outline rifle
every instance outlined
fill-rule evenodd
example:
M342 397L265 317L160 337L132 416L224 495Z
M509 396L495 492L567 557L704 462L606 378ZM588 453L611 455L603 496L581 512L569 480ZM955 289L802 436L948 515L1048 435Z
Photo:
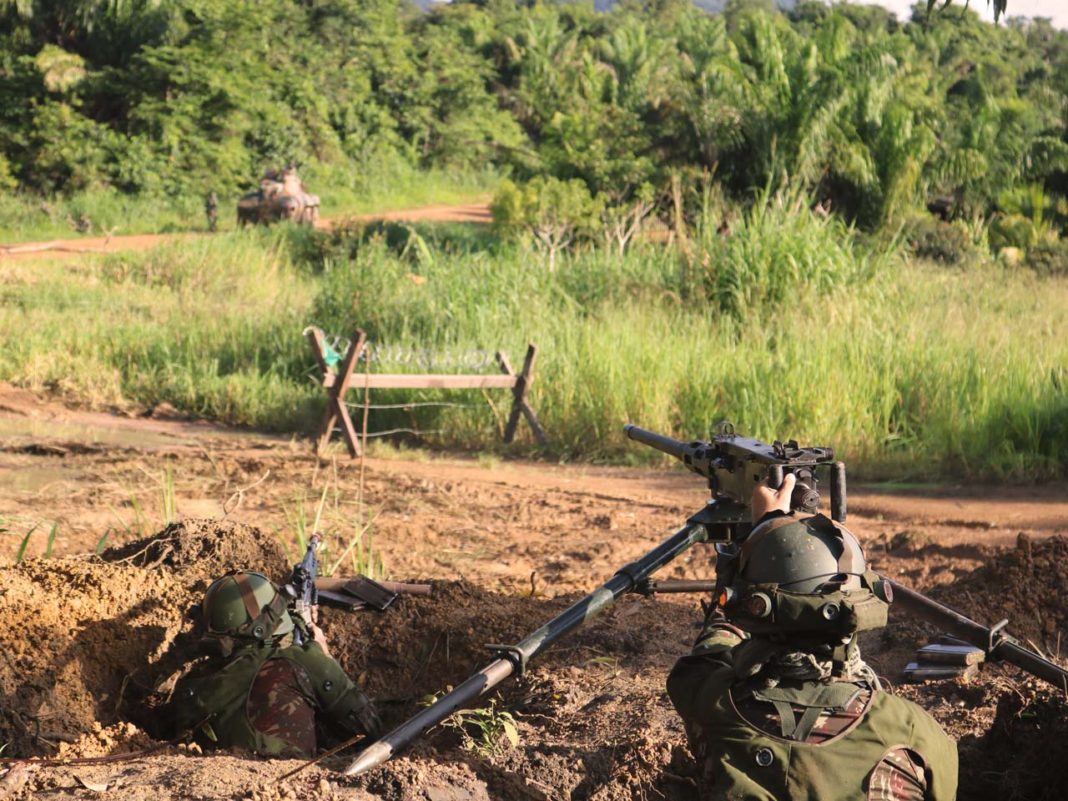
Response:
M312 609L322 601L332 606L354 611L369 608L384 612L395 601L399 594L430 595L432 591L431 585L375 581L365 576L327 578L318 576L319 568L317 551L321 538L319 534L314 534L308 540L307 549L301 562L294 566L290 580L285 589L294 602L295 611L307 622L312 622ZM294 631L294 640L297 645L304 643L304 635L299 628Z

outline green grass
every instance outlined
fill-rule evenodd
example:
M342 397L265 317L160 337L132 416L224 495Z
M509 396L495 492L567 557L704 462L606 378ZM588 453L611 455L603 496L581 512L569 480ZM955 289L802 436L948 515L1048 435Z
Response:
M48 197L0 192L0 244L56 239L186 231L207 231L203 197L213 188L206 186L203 193L178 196L131 196L106 188L89 190L66 197ZM402 208L469 203L491 194L498 180L492 172L461 173L416 169L399 159L386 158L361 169L313 164L301 173L308 190L320 196L324 217L365 214ZM222 232L236 228L235 214L236 202L242 192L219 192L218 227ZM84 233L77 230L76 223L84 216L92 226ZM250 175L246 191L254 188L258 176Z
M417 228L426 249L404 247L411 231L384 225L371 234L316 237L286 229L226 234L145 254L79 261L76 268L37 262L0 263L0 378L98 406L167 401L183 410L235 424L277 431L313 432L320 418L324 394L309 379L314 367L300 331L310 322L340 334L360 323L379 343L436 353L504 349L518 368L528 341L541 347L530 400L549 435L551 458L635 462L657 457L621 435L625 421L686 438L706 436L712 423L727 418L748 435L833 446L857 478L919 481L972 477L1050 478L1068 473L1068 283L981 263L962 271L901 262L886 252L868 253L843 228L829 232L783 219L775 246L706 236L690 265L661 245L635 249L621 259L595 250L578 253L549 274L534 252L492 241L484 230L452 226ZM502 452L497 421L479 393L375 392L375 403L441 399L472 402L473 408L371 412L370 430L410 425L447 432L430 440L448 447ZM754 275L770 283L740 311L717 294L714 276L696 271L745 253ZM760 267L761 252L770 264L811 264L831 243L836 266L814 285L804 272ZM736 230L732 237L773 237L777 227L767 222ZM538 453L523 424L516 453ZM492 394L500 412L507 413L508 393ZM378 369L423 371L412 363ZM735 263L742 282L752 279Z

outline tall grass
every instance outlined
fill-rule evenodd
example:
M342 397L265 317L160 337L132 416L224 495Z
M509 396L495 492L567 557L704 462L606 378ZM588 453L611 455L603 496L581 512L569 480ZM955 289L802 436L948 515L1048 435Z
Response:
M6 346L0 350L0 377L26 387L55 391L76 402L99 406L121 406L132 400L146 405L165 401L191 413L236 424L289 430L309 423L317 413L318 392L302 377L306 356L297 345L315 291L312 283L289 263L278 233L252 231L172 244L146 254L127 254L81 261L77 266L48 262L11 262L0 267L0 331Z
M44 196L0 192L0 243L79 237L186 231L206 231L205 197L214 187L205 187L203 192L171 195L129 195L110 188L96 188L65 196ZM418 169L396 155L372 160L364 167L312 164L301 172L308 190L320 196L323 215L328 217L431 205L468 203L492 193L499 179L491 170L465 172ZM242 191L218 192L218 228L225 231L236 228L236 202ZM246 190L254 189L259 176L249 174ZM78 222L88 220L89 230L80 232Z
M419 228L425 249L406 248L388 229L312 241L304 234L249 232L178 245L154 253L92 261L77 270L16 262L0 266L0 378L102 405L166 400L182 409L228 422L275 430L312 431L320 418L324 395L308 380L314 369L300 332L309 322L343 335L359 324L379 343L433 352L504 349L517 364L528 341L541 346L530 399L551 439L550 456L633 462L657 457L623 438L620 427L629 421L687 438L706 435L712 423L727 418L749 435L834 446L856 475L918 479L979 476L1052 477L1068 473L1068 282L984 264L953 271L867 251L844 229L786 207L736 227L729 237L703 236L688 262L660 245L635 248L622 258L594 250L575 254L550 275L536 255L459 227ZM443 399L471 401L471 408L372 411L370 430L398 425L444 430L431 441L452 447L500 450L498 421L478 393L374 392L374 403ZM767 285L740 304L724 300L719 277L726 270ZM517 452L538 451L522 427ZM375 365L375 370L423 370L419 365ZM693 280L692 264L716 266ZM494 397L502 413L510 401L504 392Z

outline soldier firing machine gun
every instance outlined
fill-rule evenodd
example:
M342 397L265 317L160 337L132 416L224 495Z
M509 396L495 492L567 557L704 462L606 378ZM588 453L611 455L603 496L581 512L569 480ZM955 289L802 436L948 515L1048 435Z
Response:
M624 430L630 438L674 456L709 482L710 502L673 535L644 556L619 569L605 584L514 645L488 645L495 658L482 669L437 701L373 743L344 770L346 775L358 775L382 763L411 741L464 706L469 705L513 674L523 674L528 661L561 637L603 611L624 593L709 592L716 586L713 581L653 581L650 576L696 543L715 542L719 559L729 561L752 528L750 501L754 487L766 479L771 487L780 487L787 472L795 475L796 482L791 499L791 509L815 514L821 502L817 472L829 472L832 520L844 523L847 511L845 464L835 461L832 448L801 447L794 441L769 444L737 435L729 425L722 425L711 441L684 442L628 424ZM1068 672L1020 645L1003 631L1007 620L988 628L906 587L884 579L898 606L983 650L988 658L1008 661L1068 692Z

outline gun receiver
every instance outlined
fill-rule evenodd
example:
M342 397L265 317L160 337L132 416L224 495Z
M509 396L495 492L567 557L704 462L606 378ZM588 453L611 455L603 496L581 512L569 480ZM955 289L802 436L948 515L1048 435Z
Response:
M707 526L714 539L725 540L744 539L752 525L750 502L754 487L766 479L773 488L781 487L785 474L793 473L797 481L791 497L791 509L807 513L817 512L821 502L816 468L829 467L831 496L831 517L839 522L845 522L847 510L845 464L835 460L832 448L800 447L796 441L767 443L735 434L731 425L725 423L711 441L685 442L629 424L624 429L627 437L678 458L691 471L707 478L712 497L707 507L690 520Z
M318 594L316 583L319 567L317 555L317 549L321 539L320 535L314 533L308 540L306 552L301 562L294 566L289 584L286 588L294 599L294 608L308 624L313 622L313 607L318 604ZM294 643L300 646L304 640L304 636L299 628L294 631Z

